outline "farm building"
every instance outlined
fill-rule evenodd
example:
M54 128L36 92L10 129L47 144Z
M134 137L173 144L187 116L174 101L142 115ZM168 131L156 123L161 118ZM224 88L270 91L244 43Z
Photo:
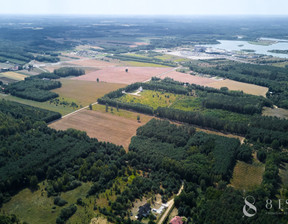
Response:
M178 216L176 216L172 219L171 220L169 223L170 224L183 224L182 218Z

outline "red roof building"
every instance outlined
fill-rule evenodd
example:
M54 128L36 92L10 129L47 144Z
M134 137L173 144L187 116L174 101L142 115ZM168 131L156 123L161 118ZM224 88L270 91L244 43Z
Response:
M172 219L171 220L169 223L170 224L183 224L182 218L178 216L176 216Z

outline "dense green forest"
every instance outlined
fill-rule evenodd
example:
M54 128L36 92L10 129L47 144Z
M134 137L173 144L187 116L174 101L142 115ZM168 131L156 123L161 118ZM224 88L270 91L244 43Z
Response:
M55 197L54 202L59 206L67 204L58 196L62 192L69 191L78 187L84 182L94 182L86 197L97 195L114 185L117 177L125 178L133 173L136 177L122 189L114 189L117 197L109 202L109 208L98 206L97 210L108 218L109 222L120 223L141 223L137 221L130 221L131 202L151 192L154 194L161 193L163 203L179 191L180 186L184 183L184 191L175 198L175 205L178 209L179 215L187 217L189 223L219 223L228 218L235 223L244 223L238 219L242 216L243 198L243 193L227 186L237 159L250 163L252 155L251 145L240 145L239 140L195 131L195 127L188 125L177 125L164 121L153 119L137 130L137 136L132 138L128 154L122 147L107 143L103 143L89 137L83 132L70 129L66 131L56 131L47 127L42 121L48 116L50 112L2 100L0 110L1 130L7 130L0 133L0 175L0 202L5 203L13 195L25 187L36 189L39 182L48 178L47 197ZM255 150L264 151L265 157L261 157L266 164L262 185L250 192L244 193L254 195L257 200L258 215L253 219L253 223L263 223L263 216L272 222L286 220L285 216L265 216L265 207L261 202L267 197L273 199L278 194L279 184L279 177L278 170L281 162L288 162L288 156L277 148L268 149L266 145L255 141ZM63 223L72 216L80 205L71 204L63 209L55 222ZM275 118L275 125L270 127L271 130L286 131L288 126ZM268 118L263 116L263 120L258 120L253 123L254 128L260 125ZM8 223L17 218L2 216L1 219ZM142 175L136 174L141 170Z
M57 81L44 80L36 79L30 79L18 82L9 84L5 89L4 92L22 98L36 101L43 102L53 98L60 96L56 93L48 91L50 90L61 87L61 82Z
M267 223L266 221L273 223L282 223L287 222L287 216L271 216L266 214L265 201L268 198L275 199L279 189L279 174L278 172L280 164L287 161L287 152L280 153L276 150L270 151L266 159L265 171L262 184L254 190L246 192L241 192L227 186L236 160L237 159L245 161L249 163L252 151L249 145L240 145L238 140L224 137L206 134L202 132L197 132L190 126L178 126L171 124L167 121L162 121L153 119L137 130L137 136L132 138L128 155L132 166L150 173L148 177L153 178L161 179L161 175L165 173L175 177L179 175L181 180L184 180L184 190L180 195L175 197L175 205L178 209L178 215L188 217L188 223L228 223L245 223ZM246 195L253 195L256 199L256 204L258 213L255 217L248 219L244 217L242 212L244 203L242 197ZM269 210L271 213L277 211L277 205Z
M41 73L37 75L25 78L25 80L10 84L7 86L5 86L4 92L22 98L42 102L55 98L60 96L56 93L48 91L56 88L60 88L62 86L61 82L57 81L51 81L51 79L58 79L62 77L73 76L79 76L85 74L85 70L81 69L69 67L62 67L64 68L57 69L52 73Z
M51 184L47 191L53 196L56 192L73 189L79 185L79 181L85 181L92 180L99 183L102 187L96 191L100 191L105 190L104 186L114 179L125 165L123 158L125 152L123 148L109 143L102 143L88 137L86 133L74 130L60 131L56 131L47 127L45 123L41 122L50 112L22 105L8 102L2 102L7 111L1 109L0 117L1 121L0 152L1 156L0 167L0 176L1 204L9 199L10 196L16 193L23 188L28 187L35 188L38 182L47 178L51 180ZM65 171L68 175L68 179L64 176L62 185L59 189L60 178ZM20 113L24 108L24 114Z
M15 102L9 101L2 99L0 102L0 111L8 115L12 115L14 118L26 120L24 119L30 119L34 121L44 121L47 123L58 119L61 118L61 114L59 113L46 110L40 108L36 108L31 106L26 105Z

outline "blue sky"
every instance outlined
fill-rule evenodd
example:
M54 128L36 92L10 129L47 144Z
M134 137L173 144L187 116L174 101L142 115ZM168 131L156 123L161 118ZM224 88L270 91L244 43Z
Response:
M6 0L8 1L1 1L0 14L69 14L114 15L204 15L284 15L288 15L288 0Z

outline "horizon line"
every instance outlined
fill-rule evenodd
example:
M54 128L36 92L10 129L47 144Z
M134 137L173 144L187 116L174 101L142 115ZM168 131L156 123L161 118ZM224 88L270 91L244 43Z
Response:
M152 16L159 17L166 16L179 17L183 16L188 17L207 16L211 17L216 16L214 17L221 16L237 17L242 16L265 17L288 17L288 14L95 14L89 13L85 14L75 13L66 13L62 14L58 13L20 13L22 14L16 13L0 13L0 17L3 16L91 16L95 17L108 16L135 17L139 16L140 17L154 17Z

